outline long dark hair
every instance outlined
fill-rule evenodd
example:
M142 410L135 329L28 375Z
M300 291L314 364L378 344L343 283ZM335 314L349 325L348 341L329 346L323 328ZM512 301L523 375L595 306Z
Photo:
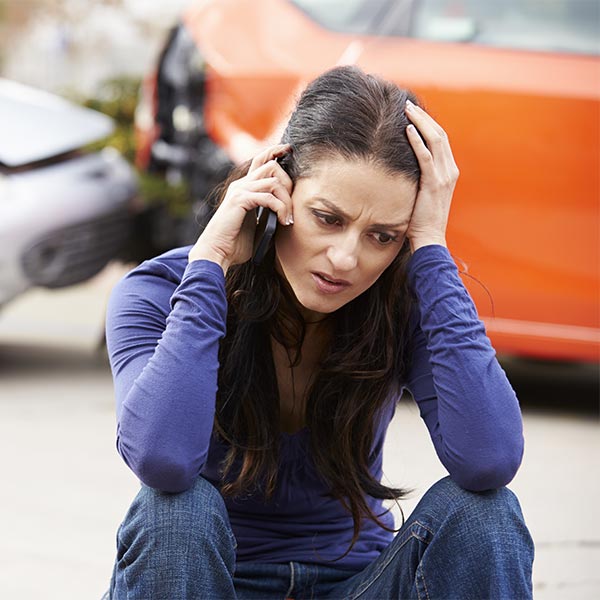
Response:
M334 334L308 392L305 420L311 432L310 455L321 478L329 485L332 494L352 514L354 525L353 539L344 557L358 539L362 518L370 518L385 527L369 507L366 496L382 499L398 499L406 490L381 485L369 472L375 431L383 410L397 397L399 384L405 376L410 353L408 323L413 301L406 280L406 265L410 254L408 242L372 287L328 317ZM230 444L223 467L222 494L235 496L259 489L269 498L275 489L279 456L280 408L270 340L272 336L289 351L290 367L299 363L306 327L290 287L274 268L274 248L259 266L249 262L229 268L226 280L228 306L227 335L221 346L215 433ZM292 151L280 161L293 180L310 174L312 165L326 157L368 160L392 174L402 174L417 183L420 175L419 165L405 133L408 122L404 112L406 98L418 103L412 94L355 67L337 67L316 78L301 95L281 140L292 144ZM249 163L234 170L221 188L221 200L229 183L246 174Z

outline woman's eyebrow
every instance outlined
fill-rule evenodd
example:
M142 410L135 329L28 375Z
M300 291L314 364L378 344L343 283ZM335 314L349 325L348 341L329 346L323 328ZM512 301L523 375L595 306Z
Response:
M349 221L353 221L356 220L346 213L334 203L326 199L319 197L315 198L315 199L334 212L338 215ZM376 228L391 229L396 229L404 227L408 225L408 220L398 223L380 223L374 224L370 227Z

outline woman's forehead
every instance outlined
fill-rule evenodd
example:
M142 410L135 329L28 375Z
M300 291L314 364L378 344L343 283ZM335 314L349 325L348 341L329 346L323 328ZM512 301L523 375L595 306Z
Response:
M374 162L357 159L347 159L340 156L321 160L312 165L309 174L297 180L294 195L306 201L316 202L331 209L335 206L344 212L353 220L366 216L371 220L389 223L404 223L410 217L417 190L417 184L403 174L392 174Z

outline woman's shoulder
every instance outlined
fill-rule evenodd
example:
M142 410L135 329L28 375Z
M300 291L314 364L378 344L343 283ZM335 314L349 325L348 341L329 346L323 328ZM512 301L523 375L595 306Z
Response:
M163 279L176 285L180 283L188 263L188 255L192 246L185 246L169 250L169 251L143 262L128 273L124 279L147 277L156 277Z
M173 249L141 263L128 272L113 288L109 303L109 310L132 306L134 304L145 304L150 303L163 305L167 311L171 295L181 282L188 263L188 254L191 246Z

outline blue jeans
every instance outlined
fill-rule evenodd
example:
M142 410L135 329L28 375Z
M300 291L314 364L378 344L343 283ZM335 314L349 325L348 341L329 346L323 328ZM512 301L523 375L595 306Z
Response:
M534 549L516 496L507 488L481 493L466 492L447 477L431 487L387 548L365 569L355 572L329 566L294 562L274 564L235 561L235 540L221 494L209 483L200 477L193 488L179 494L165 494L143 486L133 503L117 534L118 552L111 583L110 598L117 600L209 600L310 598L329 599L461 599L501 598L513 600L532 597L531 573Z

